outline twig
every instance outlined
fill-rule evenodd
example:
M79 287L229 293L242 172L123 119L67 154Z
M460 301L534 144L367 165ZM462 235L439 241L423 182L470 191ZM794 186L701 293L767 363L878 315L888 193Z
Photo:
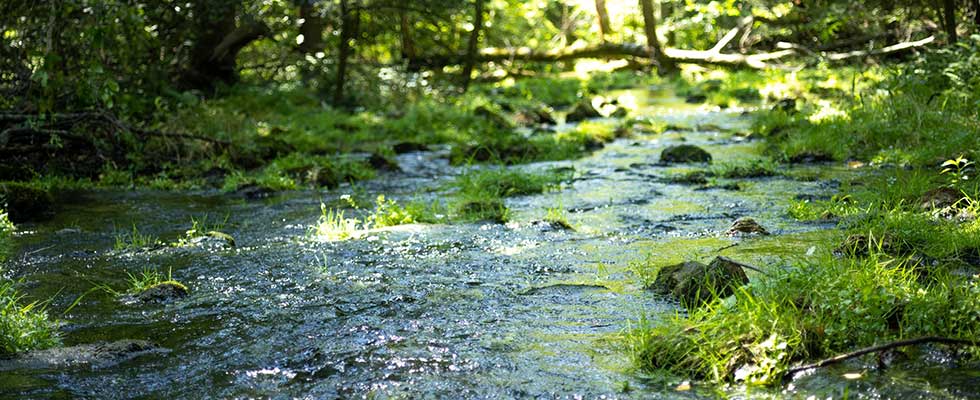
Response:
M861 349L851 352L842 354L810 364L795 367L787 370L785 377L790 377L795 374L807 370L824 367L829 365L836 364L849 359L858 357L866 354L878 352L895 348L927 343L941 343L951 345L980 346L980 341L973 340L949 338L933 336L926 336L917 338L901 340Z

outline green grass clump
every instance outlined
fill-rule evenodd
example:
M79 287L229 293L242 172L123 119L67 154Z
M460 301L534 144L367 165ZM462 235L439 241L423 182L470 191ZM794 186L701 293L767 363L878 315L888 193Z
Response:
M484 219L505 222L509 213L502 199L507 197L542 193L547 190L559 188L559 183L571 176L566 172L531 173L503 168L472 170L457 177L452 186L456 188L456 204L455 211L458 218L465 220L479 220Z
M57 329L57 323L49 318L43 307L36 302L32 302L25 305L20 301L24 298L16 289L13 282L4 281L0 283L0 356L6 356L21 352L52 347L60 345L60 339Z
M114 249L118 251L127 250L137 250L156 247L161 245L161 241L155 236L148 234L142 234L134 223L130 232L120 233L116 233L115 238Z
M348 196L344 197L348 205L354 209L353 211L363 216L362 218L345 218L345 211L327 207L326 204L321 203L321 215L317 222L307 230L308 236L315 239L325 241L339 241L360 238L372 229L415 223L435 223L445 220L447 212L439 202L425 203L418 201L412 201L404 205L399 204L396 200L387 198L383 195L379 195L375 200L374 208L370 210L362 210L354 199Z
M144 268L139 274L127 273L128 277L127 293L117 293L120 294L126 294L137 295L156 286L163 285L173 285L180 289L184 292L188 292L187 287L181 283L173 279L171 269L165 274L155 269Z
M789 270L773 270L737 291L731 298L718 300L706 306L659 321L645 319L627 333L627 342L636 365L647 371L657 370L714 381L759 384L777 383L792 364L901 338L929 335L974 339L980 332L980 277L965 279L937 273L929 280L920 280L914 262L904 259L870 257L862 260L832 258L828 255L816 263L801 265Z

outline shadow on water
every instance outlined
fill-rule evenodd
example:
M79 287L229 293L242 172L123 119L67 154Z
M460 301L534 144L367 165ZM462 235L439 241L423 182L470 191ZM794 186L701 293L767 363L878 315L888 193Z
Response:
M100 291L89 294L61 320L66 345L125 339L145 339L169 350L111 365L0 371L0 396L43 398L179 398L281 397L342 398L359 396L453 398L571 397L710 398L721 394L767 398L850 395L863 398L972 397L980 390L976 369L948 369L941 359L925 365L900 365L883 373L869 371L862 380L848 381L834 368L798 379L790 388L747 392L743 389L704 388L676 393L676 382L652 383L632 375L617 335L640 315L663 316L680 311L675 304L642 289L625 265L649 255L665 263L726 253L758 265L773 265L806 255L809 248L830 246L828 224L799 224L786 215L787 200L799 195L825 195L834 191L836 178L848 172L834 167L803 167L822 179L802 181L783 176L738 180L741 191L670 183L660 178L692 168L656 166L662 148L680 142L702 146L722 162L758 155L758 145L732 135L750 124L737 110L710 110L642 90L613 93L630 97L640 113L695 128L619 140L581 160L532 164L523 168L575 167L576 177L563 191L508 199L514 221L505 225L485 223L401 226L358 240L327 243L307 241L303 235L319 214L319 203L352 192L350 187L331 192L298 192L252 202L217 193L103 192L79 194L53 221L23 226L15 241L16 250L1 273L24 280L24 291L36 299L54 298L48 309L55 315L96 284L124 288L127 274L147 267L168 270L193 290L190 297L167 304L128 304ZM408 153L398 159L406 173L384 175L357 190L399 198L440 199L440 184L458 172L435 153ZM190 227L190 219L204 215L228 219L224 230L236 238L238 248L163 248L152 250L112 250L116 235L136 225L143 233L173 241ZM724 234L732 219L751 215L777 235L743 240L735 248ZM560 203L577 231L550 230L535 222Z

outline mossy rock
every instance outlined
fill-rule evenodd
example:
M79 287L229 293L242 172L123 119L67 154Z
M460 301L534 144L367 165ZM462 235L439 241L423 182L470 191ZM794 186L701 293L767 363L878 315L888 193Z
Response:
M114 342L104 342L46 349L31 351L0 359L0 371L21 370L49 370L83 366L95 368L107 368L140 356L165 352L167 350L149 341L125 339Z
M709 302L719 297L731 296L736 288L748 283L748 278L740 264L725 257L718 256L707 265L694 261L689 261L664 267L659 272L652 288L656 292L677 298L686 306L690 308L696 307Z
M743 217L735 220L725 234L729 236L748 235L769 235L769 232L756 221L753 218Z
M164 302L182 298L189 295L189 289L184 285L176 281L171 280L155 284L147 288L136 295L137 299L143 302Z
M566 115L566 122L577 122L589 119L602 117L598 110L594 108L590 100L583 99L572 107Z
M553 125L557 123L551 111L547 108L542 106L543 107L532 107L521 110L516 113L515 118L518 125L523 126L548 125Z
M0 184L0 208L5 209L11 222L18 223L42 219L47 216L52 212L54 205L54 197L46 190L38 188L32 185L19 182L6 182Z
M669 164L674 163L710 163L712 160L712 155L705 150L697 146L685 144L667 147L662 151L660 159L661 163Z

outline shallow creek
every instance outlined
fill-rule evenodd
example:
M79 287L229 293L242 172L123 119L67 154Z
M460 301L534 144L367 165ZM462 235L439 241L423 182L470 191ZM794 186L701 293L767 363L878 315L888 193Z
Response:
M733 136L750 125L738 110L716 111L688 104L652 89L612 93L637 104L639 113L692 129L621 139L580 160L522 165L527 171L573 166L576 175L561 191L508 199L512 222L401 226L377 232L364 239L325 243L307 240L306 229L317 221L320 201L338 205L340 195L355 193L371 198L379 193L395 199L446 199L445 183L464 169L450 166L439 151L399 155L404 172L387 174L369 182L332 191L290 193L255 201L221 193L106 192L80 193L49 222L20 225L13 255L0 272L23 281L22 288L33 299L53 299L47 309L62 321L65 345L143 338L167 349L109 366L0 370L0 397L9 398L507 398L712 398L722 395L768 398L841 398L968 398L980 392L980 374L975 370L949 370L938 356L852 381L839 377L851 366L825 370L797 379L790 388L760 389L700 387L682 393L674 390L679 381L643 379L633 372L618 335L642 315L654 319L682 311L673 302L643 289L626 264L649 257L665 264L723 254L753 265L778 267L834 246L837 238L828 225L794 222L785 212L791 198L833 195L838 177L851 172L831 165L786 168L783 176L737 180L740 191L663 182L662 178L695 166L655 166L665 145L684 143L702 146L719 162L756 157L762 144ZM191 296L168 304L130 304L96 291L87 295L66 316L59 313L96 284L124 288L127 274L147 267L168 270L191 289ZM115 234L132 228L173 241L190 227L190 218L206 215L213 219L229 218L224 230L235 237L238 248L190 247L143 251L114 251ZM774 235L733 240L723 233L740 216L753 216ZM549 207L564 207L576 231L554 230L539 222Z

